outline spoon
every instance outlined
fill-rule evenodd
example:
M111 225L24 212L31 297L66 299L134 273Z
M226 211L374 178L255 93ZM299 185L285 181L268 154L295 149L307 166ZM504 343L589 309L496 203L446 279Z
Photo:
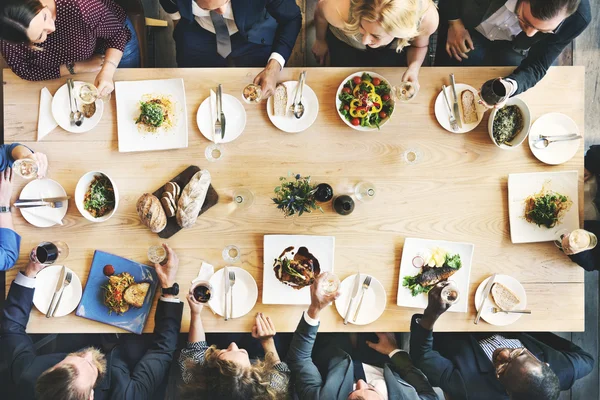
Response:
M78 128L79 127L83 124L84 116L82 112L80 112L78 107L77 100L76 96L72 96L75 103L75 112L71 111L71 119L75 124ZM74 92L74 85L72 79L70 81L71 91Z
M301 100L302 100L302 96L304 83L306 75L306 71L303 71L300 77L299 82L299 88L297 88L297 92L296 97L297 97L299 93L299 99L297 105L295 102L290 108L296 118L299 119L303 116L304 112L304 107Z
M551 143L565 141L577 140L582 139L582 136L568 136L570 137L566 137L563 139L557 139L549 140L545 138L541 138L534 142L534 147L541 149L547 148Z

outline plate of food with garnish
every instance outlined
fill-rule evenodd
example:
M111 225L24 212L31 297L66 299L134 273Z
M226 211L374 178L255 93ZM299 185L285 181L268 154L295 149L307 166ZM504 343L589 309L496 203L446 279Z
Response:
M120 152L148 151L187 148L188 144L188 132L186 99L183 79L166 79L164 80L128 81L115 82L115 88L117 111L118 143Z
M319 275L324 272L333 272L335 238L331 236L289 235L264 235L263 304L284 304L305 305L310 304L310 286Z
M509 174L508 179L509 212L511 239L513 243L526 243L550 241L555 240L563 230L572 231L579 228L578 197L578 171L563 171L561 172L549 172Z

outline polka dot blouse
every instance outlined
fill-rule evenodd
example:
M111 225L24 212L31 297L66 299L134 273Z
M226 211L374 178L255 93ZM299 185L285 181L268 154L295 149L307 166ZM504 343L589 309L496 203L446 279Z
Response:
M68 63L87 60L95 53L103 53L109 48L113 48L123 51L132 34L125 25L126 15L123 9L112 0L56 0L56 12L55 31L47 36L47 40L43 43L35 45L43 50L32 49L28 44L15 44L0 39L0 51L13 72L23 79L36 81L60 78L60 66Z

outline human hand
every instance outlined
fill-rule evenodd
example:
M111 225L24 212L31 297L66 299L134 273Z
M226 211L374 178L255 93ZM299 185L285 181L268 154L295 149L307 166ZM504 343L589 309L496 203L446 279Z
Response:
M384 355L388 355L394 350L398 349L398 346L395 337L394 333L376 333L378 339L378 343L374 343L366 340L367 345L371 348Z
M281 68L281 66L277 60L271 59L268 63L264 70L259 73L255 78L253 83L257 85L261 86L262 94L262 99L266 99L274 94L275 88L277 84L278 79Z
M98 91L99 97L105 97L114 91L114 85L113 78L114 70L110 71L106 68L103 68L98 74L94 83ZM111 65L112 69L115 67Z
M312 52L318 64L322 66L325 65L327 57L328 57L329 53L328 45L326 41L324 40L315 40L315 42L312 48Z
M432 317L436 319L449 309L451 305L442 298L441 294L445 286L450 283L446 281L444 282L440 282L431 289L428 294L428 303L427 307L424 312L424 316Z
M38 168L37 175L38 179L44 178L46 176L48 168L48 160L46 155L42 153L38 152L34 153L32 153L25 157L35 161Z
M105 56L102 54L95 54L87 60L83 61L79 61L75 63L74 69L76 73L81 73L96 72L101 70L104 63Z
M460 19L449 22L448 34L446 46L446 50L449 56L454 58L460 62L463 58L468 59L468 52L475 49L471 36Z
M163 265L155 262L155 268L160 284L162 288L168 288L172 287L175 282L177 272L179 265L179 261L177 256L175 252L165 243L161 244L167 253L167 262Z
M257 313L255 320L255 324L252 329L252 337L259 340L263 342L273 338L276 334L276 330L273 322L270 317L263 315L263 313Z
M308 313L309 317L316 319L321 310L323 309L332 302L339 297L340 293L339 290L333 293L327 294L321 288L327 278L326 274L320 274L310 287L311 297L311 305L309 306Z
M190 292L187 297L187 300L190 307L191 315L194 316L198 316L200 315L203 308L203 304L195 301L194 297Z
M414 69L408 68L404 73L402 77L402 82L410 82L412 83L415 90L414 92L416 97L416 93L418 93L420 86L418 79L418 74L419 70L418 69Z
M13 173L12 168L7 167L4 171L0 172L0 206L6 206L6 207L10 206L10 202L12 194L12 183Z
M39 272L40 271L46 267L46 265L39 263L36 262L30 259L30 260L27 266L23 272L27 277L31 278L35 278L36 276ZM32 252L36 250L34 249L33 248Z

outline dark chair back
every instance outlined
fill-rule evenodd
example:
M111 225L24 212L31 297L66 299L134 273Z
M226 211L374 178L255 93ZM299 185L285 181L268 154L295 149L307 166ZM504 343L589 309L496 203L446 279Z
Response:
M123 8L127 14L133 25L137 35L140 52L140 67L143 68L147 66L147 31L143 6L141 0L116 0L114 1Z

